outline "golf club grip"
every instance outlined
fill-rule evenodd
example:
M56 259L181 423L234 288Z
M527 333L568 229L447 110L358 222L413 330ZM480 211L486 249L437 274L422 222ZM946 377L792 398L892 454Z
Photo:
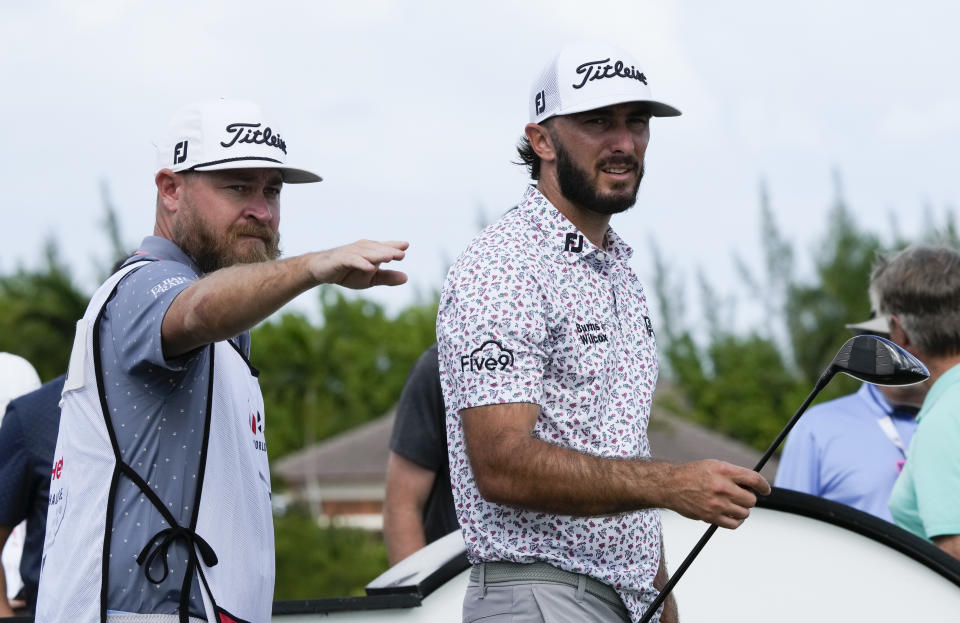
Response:
M712 524L706 531L684 560L672 575L668 581L661 590L660 593L642 617L639 623L648 623L656 611L669 595L674 587L718 528L717 524Z

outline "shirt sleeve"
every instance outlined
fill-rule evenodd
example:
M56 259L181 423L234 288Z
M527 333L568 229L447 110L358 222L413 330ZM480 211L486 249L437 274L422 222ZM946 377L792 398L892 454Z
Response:
M390 444L391 450L409 460L435 472L440 470L446 463L447 457L444 404L441 389L436 346L432 346L420 357L414 366L406 382L399 401Z
M0 525L12 528L26 517L29 500L27 489L29 470L29 452L25 445L21 425L15 404L11 403L8 407L0 429L0 501Z
M104 340L110 340L116 357L117 365L131 374L141 373L153 368L180 371L186 368L198 351L168 359L163 355L161 330L163 319L173 299L198 278L190 268L177 262L167 261L152 261L128 275L120 281L116 293L108 303L101 330Z
M816 439L811 428L799 424L788 436L780 459L775 478L775 486L813 495L821 495L819 450Z
M542 380L548 356L546 311L547 301L537 280L537 267L523 265L521 259L491 252L486 256L460 262L450 274L442 296L438 322L438 334L440 361L451 389L446 396L452 400L448 407L452 411L483 405L521 402L541 404L543 396Z
M921 422L910 449L908 461L911 465L919 515L928 538L944 535L960 535L960 486L960 455L956 452L960 445L960 425L954 412L932 412Z

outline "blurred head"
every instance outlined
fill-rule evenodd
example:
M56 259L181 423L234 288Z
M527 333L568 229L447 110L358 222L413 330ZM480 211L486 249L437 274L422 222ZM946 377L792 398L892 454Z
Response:
M912 246L889 258L879 257L871 276L871 290L877 301L878 311L889 319L891 336L900 343L900 331L909 343L907 347L920 357L946 357L960 354L960 252L947 247Z

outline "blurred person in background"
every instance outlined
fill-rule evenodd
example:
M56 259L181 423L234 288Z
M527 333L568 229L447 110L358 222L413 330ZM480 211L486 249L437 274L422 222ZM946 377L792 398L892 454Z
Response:
M848 505L888 521L893 521L888 506L890 494L904 464L908 448L917 425L916 416L927 392L927 384L923 383L907 386L880 386L864 383L857 392L814 406L801 418L787 438L775 478L776 486L818 496ZM866 321L845 325L856 334L871 334L889 338L889 318L876 312L877 293L871 288L872 312Z
M892 491L889 507L896 524L933 543L960 560L960 423L960 252L949 247L912 246L889 258L879 259L871 276L871 286L877 290L878 312L889 320L891 339L923 362L931 374L925 383L929 388L917 418L918 426L909 447L904 468Z
M0 616L12 616L15 608L24 608L25 602L20 595L23 585L19 570L26 531L26 526L22 523L3 516L4 510L0 501L0 545L2 565L0 569ZM10 401L39 387L40 379L34 367L24 358L10 353L0 352L0 425ZM9 449L1 445L0 462ZM3 489L6 485L0 481L0 493L6 493Z
M437 356L437 347L435 343L425 351L412 368L399 399L390 444L383 518L384 524L384 536L390 563L395 564L426 545L459 528L453 502L450 480L445 427L445 414Z
M63 374L35 390L13 400L8 405L0 429L0 493L0 546L11 526L19 524L24 526L23 548L19 566L22 587L18 596L18 614L31 614L35 608L39 579L49 496L53 459L60 417L59 403L65 378Z

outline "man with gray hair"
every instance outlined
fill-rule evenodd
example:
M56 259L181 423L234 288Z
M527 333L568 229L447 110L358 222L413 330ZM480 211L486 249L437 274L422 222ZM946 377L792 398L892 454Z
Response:
M927 384L903 386L879 386L864 382L858 391L818 405L810 409L787 437L776 474L775 486L814 495L845 504L892 522L888 504L890 494L903 466L909 444L916 428L916 416L926 394ZM876 312L876 290L871 288L871 314L869 319L845 326L858 334L871 334L889 338L889 318Z
M904 469L893 490L889 507L896 524L932 542L955 557L960 558L960 464L957 449L960 445L960 358L960 252L944 247L917 246L906 249L889 260L879 260L871 278L871 284L878 294L879 311L889 317L891 339L922 360L930 371L929 390L918 416L918 426L910 445Z

